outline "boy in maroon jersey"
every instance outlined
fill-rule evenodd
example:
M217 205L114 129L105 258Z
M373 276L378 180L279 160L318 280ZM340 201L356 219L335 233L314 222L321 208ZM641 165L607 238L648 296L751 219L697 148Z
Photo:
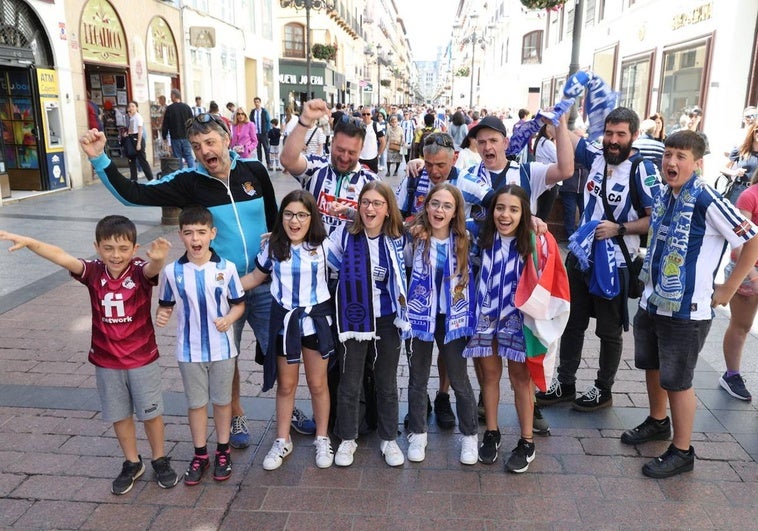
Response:
M134 481L144 473L145 468L137 449L134 412L143 424L151 448L155 478L161 488L170 488L176 485L178 477L165 454L164 442L163 403L160 381L161 374L157 359L159 355L150 310L152 289L166 260L170 243L161 237L153 241L147 253L149 261L145 262L135 256L138 247L136 226L127 217L113 215L104 218L97 223L95 247L100 260L77 259L58 247L27 237L0 231L0 239L14 242L8 251L15 251L24 247L71 272L72 277L89 288L92 312L92 340L88 360L94 365L103 418L112 423L125 458L120 475L113 482L111 492L118 495L127 493L134 486Z

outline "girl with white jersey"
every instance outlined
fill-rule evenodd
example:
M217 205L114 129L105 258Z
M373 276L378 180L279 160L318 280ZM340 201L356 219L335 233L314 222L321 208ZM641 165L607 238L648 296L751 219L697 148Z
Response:
M244 288L248 290L258 286L271 276L272 308L269 332L270 342L264 361L264 378L263 391L270 389L276 380L277 439L263 461L263 468L268 471L278 468L294 449L289 433L299 375L299 364L302 354L316 425L316 465L320 468L329 468L333 461L333 451L327 434L330 402L327 380L327 365L334 348L332 328L333 318L333 305L328 287L328 275L324 242L326 234L315 199L308 191L294 190L283 198L273 232L256 259L256 269L241 279Z

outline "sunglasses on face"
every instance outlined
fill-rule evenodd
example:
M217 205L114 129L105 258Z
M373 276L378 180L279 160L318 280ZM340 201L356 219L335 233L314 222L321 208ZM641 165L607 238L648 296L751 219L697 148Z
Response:
M356 117L353 117L346 114L343 114L337 123L335 123L335 128L339 124L345 125L351 122L355 126L364 129L366 127L362 120Z
M211 122L214 122L222 128L225 133L229 134L229 130L224 122L210 113L202 113L186 121L185 127L189 128L194 122L201 124L207 124Z

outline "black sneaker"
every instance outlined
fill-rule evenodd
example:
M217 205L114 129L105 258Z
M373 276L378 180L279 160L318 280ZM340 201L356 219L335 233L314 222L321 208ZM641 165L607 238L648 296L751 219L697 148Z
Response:
M612 391L605 389L601 389L593 385L586 389L584 393L575 399L572 406L574 410L586 412L593 411L611 406L613 402L612 397Z
M448 393L438 392L435 398L434 405L434 409L437 425L443 429L452 429L455 425L455 416L452 410L450 402L450 398Z
M196 485L200 482L205 472L209 467L209 461L208 457L200 457L195 455L184 475L184 483L189 486Z
M653 478L667 478L685 472L692 471L694 467L695 453L691 445L687 451L682 451L671 444L665 453L645 464L642 468L642 472L645 476Z
M550 436L550 427L548 421L544 417L539 407L535 405L533 415L533 433L539 435L546 436Z
M166 489L174 487L178 482L178 476L171 466L170 463L170 458L164 456L152 461L151 464L154 471L154 476L157 482L160 487Z
M229 478L232 472L232 461L228 450L225 452L220 452L216 451L214 463L213 479L217 481L223 481Z
M633 429L627 430L621 435L621 442L628 445L635 445L654 440L668 440L671 436L671 426L669 416L662 420L658 420L648 416L645 421Z
M121 472L117 478L112 482L112 493L116 495L121 495L125 494L131 490L136 479L138 478L144 473L145 469L141 456L139 456L139 461L137 462L124 461Z
M537 392L535 396L537 405L542 406L548 406L562 402L574 401L576 394L575 384L563 384L555 378L546 392Z
M522 473L528 470L529 464L535 459L535 445L532 441L531 443L520 437L516 447L513 450L505 465L505 470L514 473Z
M751 401L752 397L750 393L746 388L744 379L739 373L728 377L726 372L719 378L719 382L722 388L726 390L732 397L745 401Z
M491 464L496 461L498 454L498 449L500 445L501 437L499 430L489 430L484 433L482 442L479 448L479 461L486 464Z

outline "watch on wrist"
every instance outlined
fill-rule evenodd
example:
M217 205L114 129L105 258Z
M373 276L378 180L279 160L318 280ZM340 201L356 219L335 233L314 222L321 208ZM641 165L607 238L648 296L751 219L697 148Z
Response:
M626 234L627 230L626 226L622 223L621 223L619 224L618 225L618 234L619 236L623 236Z

